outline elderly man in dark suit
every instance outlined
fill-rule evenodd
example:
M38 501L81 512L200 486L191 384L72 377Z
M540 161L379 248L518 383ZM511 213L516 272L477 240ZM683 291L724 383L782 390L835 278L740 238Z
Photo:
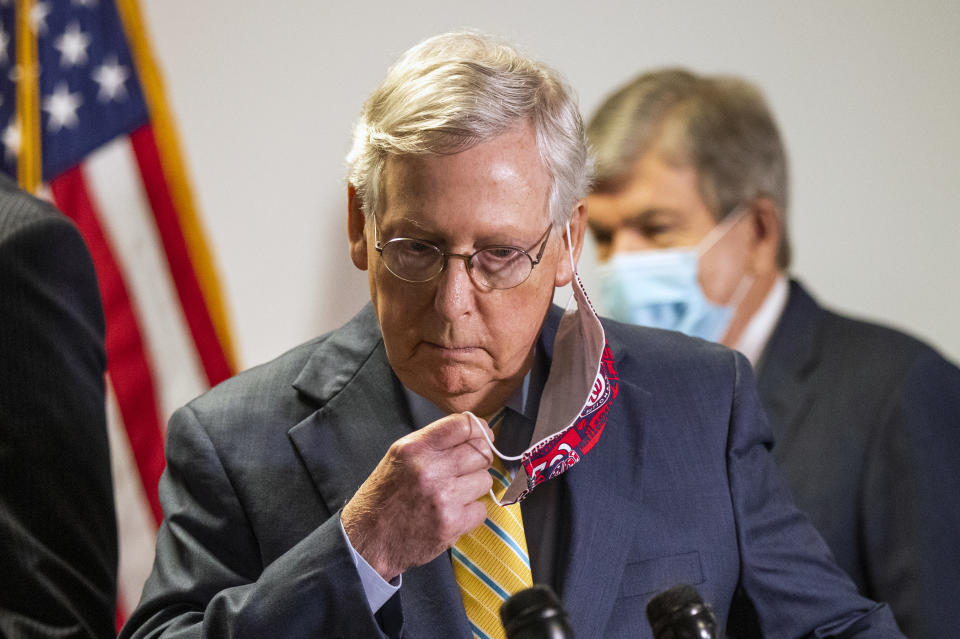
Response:
M888 602L908 637L930 639L957 634L953 610L960 599L960 472L960 370L926 345L900 332L838 315L821 307L800 283L789 278L790 249L786 229L788 183L785 153L777 126L758 89L738 78L701 76L673 69L643 74L608 97L587 128L598 161L596 190L588 199L588 214L602 260L600 292L612 315L622 321L679 330L742 350L756 366L760 396L775 435L774 455L798 504L823 534L837 560L866 596Z
M353 263L369 273L371 303L344 326L215 388L176 413L171 422L161 496L165 511L153 574L122 637L503 637L496 610L505 597L536 580L559 591L577 637L651 637L643 608L657 592L680 582L695 584L725 626L734 592L741 591L754 603L762 626L778 636L900 637L888 608L858 596L852 583L833 563L822 540L792 505L774 469L748 363L726 348L670 333L599 321L579 286L574 269L582 244L590 166L579 114L568 90L554 71L487 37L461 33L434 37L406 52L364 106L349 159L348 235ZM578 308L565 313L551 304L555 287L573 283Z
M89 252L75 226L51 206L19 190L6 175L0 174L0 638L103 638L115 636L117 541L105 412L105 380L104 323L97 282Z

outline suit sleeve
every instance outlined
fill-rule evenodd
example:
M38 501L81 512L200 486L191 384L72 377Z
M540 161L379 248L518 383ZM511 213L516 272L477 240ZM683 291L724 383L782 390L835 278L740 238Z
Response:
M104 404L105 381L104 324L94 269L82 237L67 219L19 192L3 191L0 220L0 270L0 585L0 637L114 637L116 586L117 541Z
M731 495L736 513L741 559L740 589L754 609L763 637L868 637L872 639L902 637L888 607L859 596L853 583L836 565L825 543L805 517L798 511L776 469L770 452L771 436L760 407L750 366L741 355L735 354L736 379L727 453ZM732 626L729 633L734 636L749 635Z
M911 366L899 392L890 397L878 434L867 453L861 517L864 533L864 562L869 567L872 596L889 602L906 634L917 639L951 636L956 633L955 608L960 599L960 536L960 470L960 370L929 349L925 349Z
M296 637L334 637L365 639L385 636L370 608L339 523L339 512L270 564L263 567L256 539L228 475L212 443L189 405L175 413L168 429L167 466L159 487L165 518L158 534L156 561L139 606L122 631L120 638L163 637L167 638ZM399 627L388 636L400 635Z

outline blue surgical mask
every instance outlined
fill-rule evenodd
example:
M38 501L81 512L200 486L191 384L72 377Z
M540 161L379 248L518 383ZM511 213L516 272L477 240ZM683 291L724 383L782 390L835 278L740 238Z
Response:
M732 214L710 232L697 246L683 249L666 249L639 251L616 254L598 269L601 296L611 317L622 322L679 331L689 335L717 342L723 338L732 319L735 308L742 299L752 282L745 274L730 301L727 305L717 305L707 299L699 283L699 259L742 218L746 210Z

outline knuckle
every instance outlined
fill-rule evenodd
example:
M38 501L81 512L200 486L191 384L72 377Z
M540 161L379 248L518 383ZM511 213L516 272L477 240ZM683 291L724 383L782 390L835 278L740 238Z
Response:
M470 435L472 428L472 420L470 416L464 413L460 413L453 416L452 424L453 432L461 438L465 439Z
M398 459L404 459L409 453L411 446L407 435L404 437L393 442L388 449L388 455Z
M450 511L450 490L446 487L442 486L431 491L430 497L433 510L441 517L445 516Z
M443 477L437 463L429 463L427 460L419 459L412 460L410 464L411 472L414 476L418 484L422 488L427 488L435 486L441 481Z
M414 473L414 480L417 492L421 495L426 495L430 496L431 501L434 501L433 493L435 493L434 487L435 483L429 472L421 472L417 469Z
M493 477L489 472L483 471L481 480L482 492L485 493L491 490L493 486Z
M482 523L486 517L486 508L481 502L473 502L467 510L466 513L467 524L471 530Z
M451 510L445 510L438 513L437 522L437 528L440 538L445 539L457 536L462 532L459 519Z

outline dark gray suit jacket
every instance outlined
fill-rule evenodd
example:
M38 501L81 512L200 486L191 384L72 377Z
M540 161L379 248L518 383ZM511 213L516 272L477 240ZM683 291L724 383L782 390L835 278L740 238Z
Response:
M911 639L931 639L957 635L956 608L960 601L960 370L926 345L902 333L876 325L846 318L821 308L797 282L792 282L788 303L758 368L758 387L775 435L774 455L797 502L823 534L838 561L868 597L889 602L902 628Z
M104 323L96 277L87 247L76 228L53 207L18 190L5 175L0 175L0 638L102 638L115 636L117 542L104 402L105 382Z
M140 604L121 637L397 637L447 639L471 636L447 553L404 574L402 588L377 615L372 615L339 527L339 511L396 439L412 431L411 420L401 387L389 366L374 312L369 306L342 328L297 348L274 361L225 382L176 413L168 432L168 466L160 487L166 517L159 533L156 563ZM834 565L821 538L789 502L768 450L769 434L760 411L749 365L744 358L722 347L676 334L611 323L606 327L619 374L619 390L600 442L559 480L567 483L559 520L546 522L529 521L528 500L523 503L528 536L538 526L558 526L563 540L554 578L578 638L650 638L643 610L655 593L681 582L694 584L714 607L722 628L735 590L739 587L756 603L762 626L778 637L812 636L815 632L853 637L900 637L888 608L858 597L851 581ZM554 306L542 331L540 346L549 361L561 310Z

